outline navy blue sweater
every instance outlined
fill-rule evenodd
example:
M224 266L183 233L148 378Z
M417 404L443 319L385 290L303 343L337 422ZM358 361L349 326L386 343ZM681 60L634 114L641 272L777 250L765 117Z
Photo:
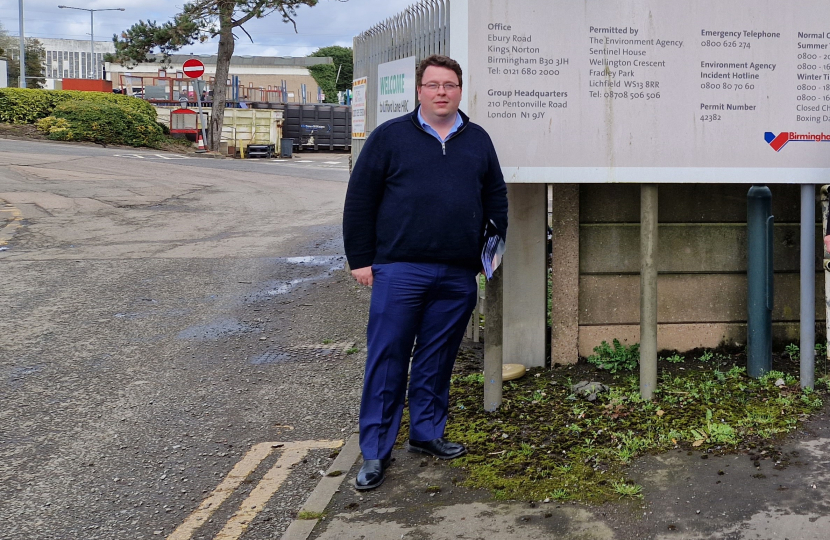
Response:
M480 255L485 224L492 219L498 233L505 239L507 228L507 205L506 188L494 147L487 133L462 113L463 125L443 144L418 124L417 109L413 113L385 122L368 137L350 177L344 208L343 231L346 254L350 267L355 269L388 262L439 262L476 269L481 269Z

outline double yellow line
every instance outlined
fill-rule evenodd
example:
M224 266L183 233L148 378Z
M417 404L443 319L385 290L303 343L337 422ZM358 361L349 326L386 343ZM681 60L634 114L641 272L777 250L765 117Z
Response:
M166 540L190 540L197 529L203 525L226 499L254 472L263 460L275 451L280 451L282 455L273 466L264 476L235 513L230 518L223 529L215 536L213 540L237 540L244 532L248 526L286 479L293 466L299 463L312 449L334 449L343 445L343 441L318 440L296 442L276 443L267 442L254 445L221 483L179 527L168 536Z
M13 206L6 204L0 210L0 222L7 221L9 222L0 230L0 246L7 244L21 225L22 217L21 212Z

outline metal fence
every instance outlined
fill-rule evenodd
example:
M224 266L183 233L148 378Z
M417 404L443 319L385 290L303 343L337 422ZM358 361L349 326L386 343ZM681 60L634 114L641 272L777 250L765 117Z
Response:
M450 7L450 0L421 0L404 11L378 24L354 38L353 42L354 60L354 78L368 77L366 97L366 133L370 133L376 126L378 89L377 84L378 65L388 62L413 56L419 61L433 54L448 54L450 41L449 11ZM356 160L362 147L363 140L355 140L352 144L352 161Z

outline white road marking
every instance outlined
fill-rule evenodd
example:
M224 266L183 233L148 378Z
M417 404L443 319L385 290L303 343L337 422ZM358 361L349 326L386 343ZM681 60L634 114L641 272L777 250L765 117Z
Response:
M297 160L296 163L312 163L315 161L311 160Z
M174 160L185 159L190 159L190 157L181 155L171 154L114 154L113 157L119 157L133 159L147 159L145 158L154 159Z
M323 164L337 165L342 164L342 162L328 161L322 163L325 163Z
M342 440L310 440L294 442L264 442L253 446L220 484L179 527L168 536L166 540L190 540L197 529L207 521L219 507L257 468L263 460L276 450L283 452L277 462L263 477L213 540L237 540L244 532L250 523L277 491L291 471L292 467L301 461L311 449L338 448L344 444Z

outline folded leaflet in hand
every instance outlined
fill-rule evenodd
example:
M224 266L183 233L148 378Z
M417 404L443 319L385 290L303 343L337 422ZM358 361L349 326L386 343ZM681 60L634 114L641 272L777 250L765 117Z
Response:
M505 244L503 240L495 231L495 225L491 220L487 225L485 229L485 240L481 255L482 266L487 280L492 279L493 273L499 266L501 262L502 256L505 250Z

